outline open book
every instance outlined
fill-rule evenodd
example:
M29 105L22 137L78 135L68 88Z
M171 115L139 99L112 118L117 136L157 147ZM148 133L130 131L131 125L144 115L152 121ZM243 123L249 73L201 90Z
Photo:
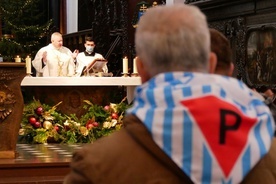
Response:
M89 75L89 73L92 73L103 72L103 68L107 63L108 61L107 60L102 58L103 59L96 59L90 64L86 67L84 67L81 75Z

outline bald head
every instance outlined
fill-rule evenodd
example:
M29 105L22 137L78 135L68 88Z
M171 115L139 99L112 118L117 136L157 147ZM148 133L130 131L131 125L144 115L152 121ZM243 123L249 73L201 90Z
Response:
M62 35L58 32L54 32L51 36L51 42L53 46L57 49L61 48L63 44L63 40Z
M158 73L178 71L193 71L208 72L208 62L210 50L210 42L209 31L206 19L204 15L197 7L181 4L169 6L159 6L148 9L146 13L141 18L138 25L135 36L135 41L136 53L143 63L145 68L148 68L149 77L152 77Z

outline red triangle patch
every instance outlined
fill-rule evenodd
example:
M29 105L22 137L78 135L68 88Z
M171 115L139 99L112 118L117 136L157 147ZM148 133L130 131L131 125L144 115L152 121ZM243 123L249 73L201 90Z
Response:
M228 177L236 162L245 146L247 142L248 135L251 128L257 123L257 119L250 118L244 114L236 107L216 97L212 96L205 96L205 97L189 100L181 101L182 104L188 108L190 112L193 116L196 122L200 128L213 154L216 158L226 177Z

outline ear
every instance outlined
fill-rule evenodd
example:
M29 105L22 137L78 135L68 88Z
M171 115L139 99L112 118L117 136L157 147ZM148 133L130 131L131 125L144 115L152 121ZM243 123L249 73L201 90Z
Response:
M233 74L234 69L234 65L235 64L231 63L228 74L228 76L232 76Z
M209 73L215 73L215 71L217 63L217 57L215 53L211 52L209 58Z
M273 97L274 94L272 90L270 89L267 90L263 93L269 97Z
M150 78L150 76L147 69L140 58L140 57L137 56L136 60L137 70L141 78L141 82L143 83L147 82Z

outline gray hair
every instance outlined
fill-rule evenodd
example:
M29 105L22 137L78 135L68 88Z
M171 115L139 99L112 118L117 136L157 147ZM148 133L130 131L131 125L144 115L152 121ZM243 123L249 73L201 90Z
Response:
M205 16L196 6L178 4L177 5L165 6L160 6L148 9L146 13L141 18L138 24L138 27L135 34L135 44L137 56L141 58L146 68L148 66L151 77L159 73L178 71L183 71L208 72L209 57L210 49L210 36L207 21Z
M51 41L55 40L57 38L62 37L62 34L58 32L53 32L55 33L52 33L51 37Z

